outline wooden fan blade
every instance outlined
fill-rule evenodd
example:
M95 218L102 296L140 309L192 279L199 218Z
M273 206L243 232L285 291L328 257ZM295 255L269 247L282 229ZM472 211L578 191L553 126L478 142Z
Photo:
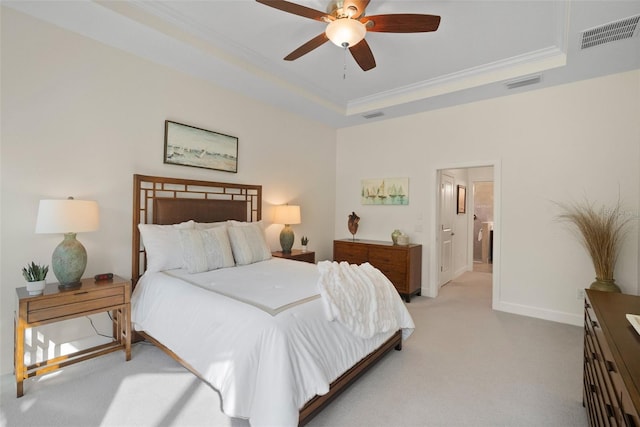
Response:
M360 19L367 27L367 31L378 32L405 33L437 31L440 23L440 16L419 14L388 14L384 15L369 16ZM373 25L367 23L368 21L373 22Z
M324 22L328 19L333 19L328 17L327 13L323 12L310 8L283 0L256 0L257 2L274 8L279 10L300 16Z
M375 68L376 64L374 57L370 48L365 38L355 45L349 48L352 55L355 60L362 69L363 71L367 71L373 68Z
M364 15L366 8L370 1L371 0L344 0L343 5L343 10L346 14L349 10L353 10L355 12L349 16L353 19L357 19Z
M329 40L324 32L312 39L295 50L285 57L283 60L292 61L306 54L320 46Z

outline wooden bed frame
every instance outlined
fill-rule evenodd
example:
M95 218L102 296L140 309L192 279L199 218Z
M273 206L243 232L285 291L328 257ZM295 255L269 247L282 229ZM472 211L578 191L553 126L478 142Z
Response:
M192 219L198 222L216 222L231 219L242 221L256 221L261 220L262 186L215 182L141 175L134 174L132 238L132 283L134 287L140 277L145 270L146 258L139 233L138 224L174 224ZM392 349L401 350L402 346L401 330L399 330L378 348L347 371L332 383L327 394L313 397L300 411L299 426L303 426L345 389ZM181 358L151 336L143 332L137 332L138 335L153 343L175 360L202 380L201 375Z

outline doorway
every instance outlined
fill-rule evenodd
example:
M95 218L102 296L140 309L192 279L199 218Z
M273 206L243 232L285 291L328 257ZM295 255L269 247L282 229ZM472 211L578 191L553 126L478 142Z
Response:
M458 166L454 168L442 168L435 171L436 190L433 194L434 210L433 232L431 242L434 249L431 253L431 275L428 295L436 298L442 285L466 272L480 271L484 273L492 273L492 306L497 306L499 297L500 225L499 219L500 169L499 161L484 164ZM466 195L465 205L459 208L459 198L460 188ZM449 202L452 191L456 202L451 206ZM453 221L447 221L449 211L452 211ZM444 230L449 232L449 239L443 237Z
M473 271L491 273L493 265L493 232L494 220L493 216L494 190L493 181L477 181L472 183L473 187L472 195L473 215L473 231L472 235L473 247Z

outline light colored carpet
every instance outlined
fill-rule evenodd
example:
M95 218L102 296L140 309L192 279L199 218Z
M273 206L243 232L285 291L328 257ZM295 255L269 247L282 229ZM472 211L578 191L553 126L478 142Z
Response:
M556 426L587 426L586 412L582 406L582 328L491 311L490 273L466 273L445 286L436 300L417 296L407 305L418 327L401 352L393 351L309 423L310 427L331 426ZM220 412L220 401L217 393L150 344L134 344L132 361L125 363L123 354L116 353L68 367L57 373L27 380L24 397L16 400L13 376L5 375L1 380L0 424L9 426L249 426L246 421L229 419Z

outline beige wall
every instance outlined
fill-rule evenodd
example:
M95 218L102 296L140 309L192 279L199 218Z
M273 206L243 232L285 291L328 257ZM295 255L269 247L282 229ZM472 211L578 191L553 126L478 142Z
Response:
M33 19L10 9L2 8L2 36L1 225L1 294L0 372L10 372L12 368L14 288L25 285L19 270L29 262L50 263L51 253L63 236L33 234L39 199L72 196L97 200L100 206L101 224L100 231L78 235L88 252L87 276L109 271L130 278L132 175L136 173L264 185L263 218L270 223L271 204L300 203L302 210L302 224L293 226L296 236L307 235L318 259L331 258L332 252L333 216L325 214L334 210L335 130L215 87L209 84ZM236 136L239 140L239 170L238 174L163 164L164 119L169 119ZM47 336L55 342L77 339L93 333L86 318L49 331ZM272 249L277 249L280 226L273 225L268 230ZM51 273L47 279L56 281Z
M435 294L434 273L436 170L445 168L496 165L495 197L498 204L496 237L499 251L494 270L498 283L494 290L494 308L568 323L581 324L582 302L577 299L577 290L588 286L595 277L590 260L576 240L554 217L557 213L552 201L580 200L585 196L596 202L615 203L619 193L629 213L637 217L639 209L640 93L640 71L636 71L535 91L339 130L337 150L336 237L345 237L346 214L354 210L361 218L358 237L389 240L388 234L395 228L407 229L412 241L423 243L423 294ZM362 206L359 202L358 189L361 178L379 178L409 176L410 205L401 207ZM625 293L638 294L638 239L635 234L625 243L616 273L617 281Z

